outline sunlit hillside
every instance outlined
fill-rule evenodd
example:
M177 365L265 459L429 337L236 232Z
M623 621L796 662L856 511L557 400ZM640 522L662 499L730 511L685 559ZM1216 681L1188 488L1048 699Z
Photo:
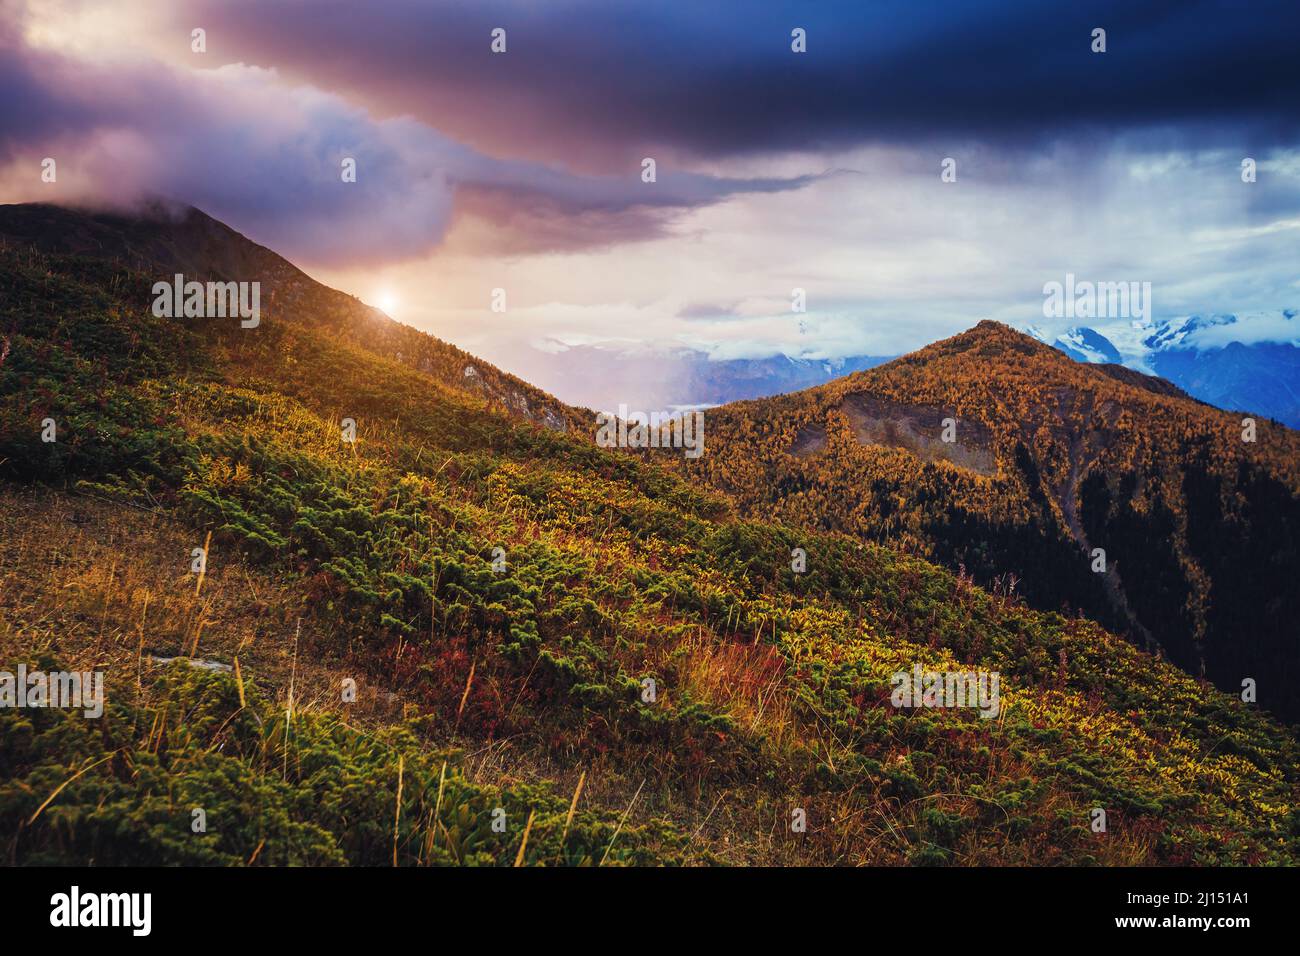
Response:
M1294 587L1294 569L1300 560L1300 434L1276 423L1217 410L1187 397L1169 383L1114 365L1079 365L1051 347L996 323L987 323L892 362L804 392L710 410L708 456L683 464L684 473L732 496L745 513L900 547L966 573L998 593L1021 595L1035 608L1084 613L1228 691L1240 692L1246 679L1255 681L1261 704L1292 720L1300 714L1300 667L1294 622L1300 614L1300 590Z
M1266 713L1145 653L1083 617L1040 611L919 558L828 528L781 475L766 517L742 518L730 498L692 483L661 458L597 449L586 417L432 339L358 311L321 314L332 295L301 277L247 330L237 320L155 318L149 290L173 265L56 253L64 223L34 246L10 237L0 255L0 649L5 664L104 670L109 708L99 722L62 709L0 710L0 828L10 863L437 864L839 863L884 864L1295 863L1300 855L1300 774L1295 737ZM741 457L739 439L802 441L808 456L780 465L792 476L822 453L856 463L842 495L895 480L899 527L916 520L904 495L919 474L938 492L960 486L981 507L1011 509L1003 425L986 415L993 475L959 465L916 465L906 452L851 452L853 420L824 410L864 379L854 378L812 398L787 420L749 416L708 437L707 469L728 469L747 508L762 459ZM1002 685L999 712L892 706L891 674L923 670L996 672ZM1071 447L1046 431L1033 492L1042 527L1054 519ZM1194 429L1210 412L1186 412L1188 450L1203 449L1206 481L1221 480L1232 448ZM219 258L191 260L188 268L213 277L266 252L229 233ZM171 226L79 222L111 237L172 235ZM902 401L908 363L874 372L883 394ZM1095 444L1096 452L1128 463L1151 440ZM1098 391L1092 414L1122 430L1128 414ZM956 394L959 416L976 418L987 391ZM11 237L32 211L2 208L0 232ZM909 397L938 404L949 386L939 377ZM1105 486L1110 509L1136 508L1143 498ZM1293 481L1284 467L1261 468L1253 482ZM1059 398L1080 415L1093 391ZM1124 517L1084 506L1082 523ZM1261 446L1295 438L1262 426ZM1126 589L1138 572L1118 546Z

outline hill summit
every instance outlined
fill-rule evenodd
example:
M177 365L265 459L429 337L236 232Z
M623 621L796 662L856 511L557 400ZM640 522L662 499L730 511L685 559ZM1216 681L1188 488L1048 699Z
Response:
M1081 365L1049 345L1000 324L988 322L891 362L800 393L726 406L709 413L711 454L691 472L739 502L742 510L799 526L839 531L913 551L969 574L986 587L1015 591L1038 608L1086 613L1227 690L1240 690L1245 679L1269 685L1266 705L1290 718L1300 715L1300 658L1291 622L1300 612L1300 593L1289 583L1300 552L1300 435L1274 422L1213 409L1166 382L1115 365Z

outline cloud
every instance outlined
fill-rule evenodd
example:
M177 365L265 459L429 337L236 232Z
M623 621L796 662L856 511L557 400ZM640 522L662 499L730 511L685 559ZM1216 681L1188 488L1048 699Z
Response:
M691 319L715 319L729 316L733 316L737 314L733 305L724 305L706 302L688 303L677 312L678 318Z
M1225 347L1237 341L1246 345L1265 343L1288 343L1300 346L1300 310L1292 308L1270 313L1248 313L1235 316L1235 321L1218 324L1205 323L1203 327L1195 329L1187 338L1187 344L1201 349Z
M1294 223L1300 220L1297 82L1287 32L1298 8L1191 2L1103 2L1084 14L1057 3L969 3L938 11L915 3L747 4L744 17L717 5L583 0L455 3L290 3L25 0L36 14L0 22L0 124L0 195L57 198L163 192L194 203L307 266L324 282L369 298L384 293L400 303L398 318L515 369L568 345L699 350L715 356L898 354L991 318L1018 325L1041 318L1043 284L1068 272L1093 281L1152 281L1156 316L1273 311L1296 306ZM38 183L39 157L59 156L58 189ZM809 54L789 52L790 25L808 28ZM488 30L507 27L508 53L489 52ZM1088 53L1090 30L1107 27L1108 53ZM339 182L341 157L358 158L358 183ZM189 29L207 29L208 54L189 52ZM508 289L509 313L489 311L492 289ZM640 182L643 157L658 159L658 182ZM957 159L958 182L940 181L941 158ZM1258 182L1240 180L1244 156L1258 160ZM806 289L809 312L791 313L793 288Z
M6 91L0 107L0 186L12 198L129 204L142 197L161 195L191 203L294 259L313 264L368 264L420 256L440 245L455 217L479 219L488 230L477 239L496 252L518 253L638 241L658 235L673 215L738 193L799 188L807 179L735 179L660 168L657 183L642 183L639 166L632 175L581 176L537 163L489 157L406 115L375 120L364 108L314 86L288 83L273 69L233 62L207 69L182 68L153 59L85 60L64 52L29 47L12 19L0 32L0 79ZM59 163L56 184L40 182L40 160L48 155ZM341 164L349 158L356 162L356 182L343 182Z
M360 8L351 0L272 5L252 0L189 0L170 5L171 28L204 23L226 56L276 66L289 75L347 92L376 110L409 113L492 155L532 158L588 169L629 169L645 155L703 159L795 149L845 149L868 143L974 140L1001 144L1039 144L1072 132L1106 136L1128 129L1214 120L1195 134L1202 148L1209 136L1262 149L1293 139L1299 127L1300 74L1294 68L1294 37L1300 29L1300 8L1291 0L1262 0L1245 8L1218 0L1105 0L1082 9L1054 0L1000 0L933 7L910 0L750 3L741 15L727 4L584 0L542 5L526 0L481 0L472 4L402 0ZM789 34L795 26L807 30L807 53L792 53ZM507 53L489 52L491 29L507 29ZM1099 26L1108 30L1106 53L1091 52L1091 32Z
M1292 153L1269 154L1274 171L1253 184L1240 181L1239 157L1226 152L1190 153L1170 161L1164 174L1146 175L1152 144L1135 137L1095 151L1086 165L1064 146L1020 167L1018 176L989 174L979 154L961 155L957 183L942 183L937 161L923 150L872 147L832 157L840 172L818 177L800 190L738 196L688 212L642 243L513 258L436 255L424 266L384 277L415 305L402 318L507 365L531 342L601 345L624 350L627 343L699 349L717 357L757 358L776 354L841 356L903 353L989 318L1015 325L1043 324L1044 284L1072 273L1081 280L1152 282L1155 319L1192 313L1266 311L1296 306L1293 230L1279 229L1272 209L1289 207L1300 194L1300 176L1287 174ZM487 309L492 287L508 287L511 310L498 316ZM354 271L326 278L347 289L370 280ZM793 289L805 289L808 313L791 311ZM1209 241L1200 232L1212 226L1225 232L1223 240Z

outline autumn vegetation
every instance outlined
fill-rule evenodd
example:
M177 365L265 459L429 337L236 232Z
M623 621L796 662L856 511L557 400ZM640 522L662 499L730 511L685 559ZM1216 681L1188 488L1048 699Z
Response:
M64 710L0 710L0 850L6 863L282 865L1005 864L1294 864L1300 856L1300 755L1292 732L1272 716L1075 613L1088 605L1086 576L1068 614L972 578L1001 571L996 550L981 564L970 536L942 546L936 516L950 508L952 528L1037 527L1049 563L1077 559L1053 507L1070 448L1047 430L1033 497L1025 472L1006 471L1004 418L984 415L998 450L998 476L972 476L892 450L860 451L831 394L802 397L787 419L738 414L706 438L708 489L667 457L597 449L581 414L495 370L286 271L257 330L226 321L154 319L146 260L173 266L178 234L95 219L79 226L124 244L110 255L72 255L41 232L0 251L0 664L105 670L109 703L102 721ZM995 721L961 709L894 709L889 675L916 665L1000 672L1003 708ZM1191 411L1182 426L1218 481L1291 482L1284 466L1257 464L1201 430ZM850 472L814 471L814 458L764 459L811 423L826 427L825 456ZM990 389L949 396L937 382L911 399L976 415ZM1135 427L1131 450L1097 444L1098 453L1142 463L1158 442ZM203 582L190 572L192 549L210 542ZM1133 506L1156 494L1151 480L1109 507ZM1264 423L1260 444L1295 440ZM264 254L227 237L227 256ZM58 441L41 441L43 419L58 422ZM205 809L207 832L192 831L192 809ZM1090 827L1094 808L1107 810L1105 833ZM807 571L792 570L793 549L807 550ZM343 441L342 418L357 422L357 441ZM781 490L759 501L762 480Z
M745 514L768 516L790 526L840 532L922 556L969 575L983 587L1021 596L1033 607L1071 615L1082 613L1227 691L1240 692L1244 678L1256 681L1264 705L1288 720L1300 716L1300 664L1293 622L1300 616L1300 590L1293 585L1300 554L1300 434L1249 412L1225 412L1197 402L1161 380L1114 366L1086 366L1008 327L988 322L892 362L801 393L729 405L709 413L709 455L681 465L682 473L727 494ZM882 414L863 422L866 404L892 410L894 439L883 435ZM944 419L954 422L955 443L941 444ZM1094 569L1094 549L1105 551L1105 573ZM916 429L928 432L927 448L913 447ZM948 461L927 452L952 447ZM982 467L988 450L994 467Z

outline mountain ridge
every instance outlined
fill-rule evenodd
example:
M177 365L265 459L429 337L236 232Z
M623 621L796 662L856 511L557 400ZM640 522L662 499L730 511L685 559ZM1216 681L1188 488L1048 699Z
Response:
M895 361L798 394L714 408L709 420L714 456L685 468L739 501L745 513L770 515L796 526L833 529L911 548L954 569L964 567L989 587L1013 574L1033 606L1077 608L1162 650L1194 674L1204 668L1225 687L1275 667L1290 675L1295 667L1295 641L1283 623L1288 617L1284 568L1300 533L1300 433L1263 420L1248 429L1240 418L1117 367L1079 364L1051 346L1001 324L986 322ZM1225 552L1246 569L1270 568L1267 587L1251 586L1224 559ZM1282 679L1283 711L1294 714L1300 700ZM1098 546L1109 553L1105 571L1092 573L1089 563ZM862 395L883 410L871 422L862 422ZM995 457L989 467L972 465L982 443ZM942 441L943 422L952 421L955 442ZM1266 533L1277 553L1257 553ZM962 423L971 423L991 437L981 440ZM1250 648L1237 663L1229 647ZM967 455L962 435L977 438Z
M258 244L193 206L155 200L135 215L35 203L0 205L0 241L16 242L52 253L82 255L122 263L136 269L157 270L167 281L175 271L197 280L240 281L253 274L266 289L265 310L302 316L336 331L346 330L371 351L391 357L456 388L467 387L520 416L560 431L588 423L589 411L569 406L534 386L449 343L399 322L352 296L321 284L278 254Z

